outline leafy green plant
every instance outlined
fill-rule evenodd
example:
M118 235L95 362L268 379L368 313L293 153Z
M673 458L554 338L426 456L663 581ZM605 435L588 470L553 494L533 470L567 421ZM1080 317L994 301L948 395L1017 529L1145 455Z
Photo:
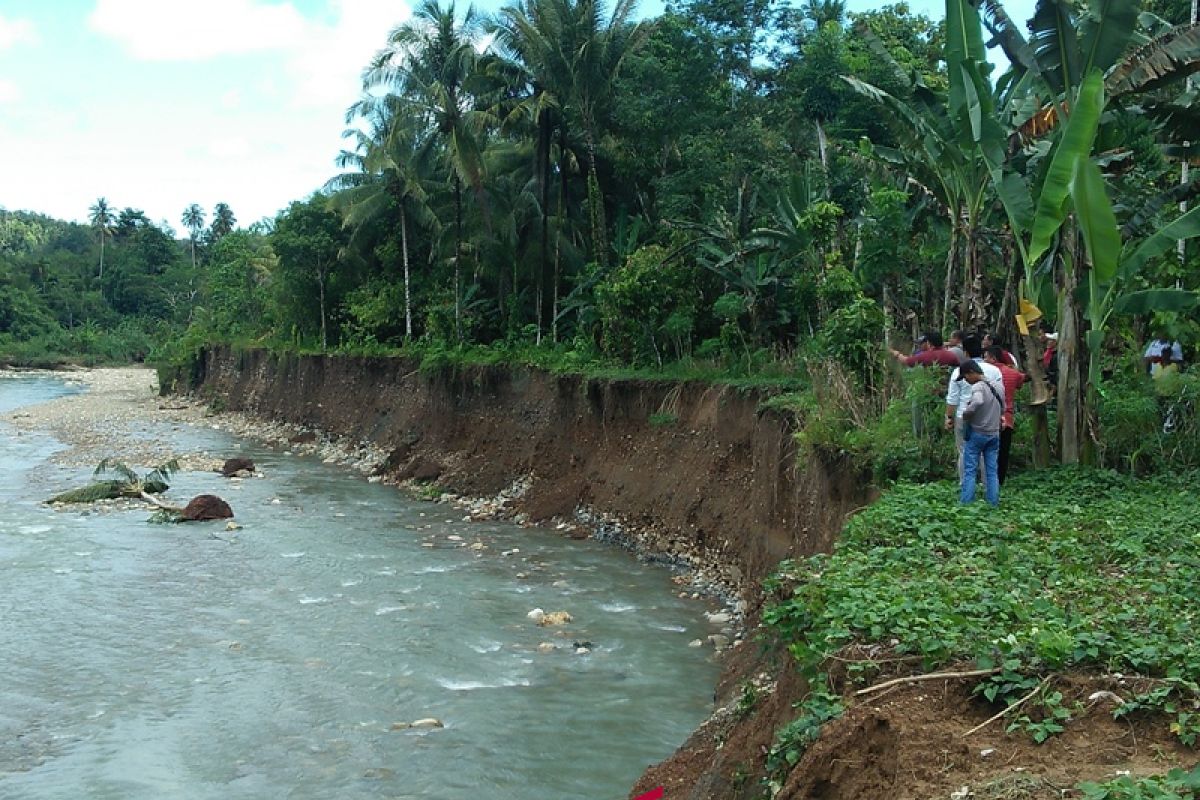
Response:
M815 689L797 706L800 716L779 730L767 758L768 788L776 793L782 786L782 778L786 777L787 771L795 765L819 735L822 725L843 714L844 706L840 696L819 684L821 688Z
M1173 769L1164 775L1140 778L1125 776L1104 783L1086 782L1079 785L1083 800L1193 800L1200 789L1200 764L1189 772L1179 769Z
M1069 701L1042 677L1065 671L1138 674L1167 680L1173 690L1140 700L1138 709L1165 715L1181 740L1197 735L1191 686L1200 680L1200 645L1193 634L1200 587L1193 578L1200 559L1200 522L1191 511L1198 499L1194 472L1146 482L1105 470L1064 469L1012 477L1005 485L1001 509L985 513L955 503L951 484L897 485L876 504L851 518L834 553L784 564L765 588L777 599L766 608L763 621L784 642L806 676L819 677L828 658L850 647L876 646L919 661L926 671L961 662L1001 670L981 682L976 693L990 702L1011 706L1032 693L1009 724L1040 741L1061 731L1072 715Z

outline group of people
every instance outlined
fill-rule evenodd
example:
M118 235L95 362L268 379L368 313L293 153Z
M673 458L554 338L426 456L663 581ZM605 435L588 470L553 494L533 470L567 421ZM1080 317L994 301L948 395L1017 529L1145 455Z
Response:
M1027 379L1016 358L991 334L965 334L955 330L947 343L936 330L928 332L918 340L918 352L908 356L893 349L892 354L904 366L943 366L951 369L945 400L944 428L954 432L958 456L957 463L961 503L971 503L975 500L977 477L982 465L985 498L993 507L999 504L1000 486L1007 475L1015 417L1014 395Z
M961 503L971 503L975 500L977 480L981 465L986 501L998 506L1000 487L1007 476L1015 419L1014 395L1029 378L1020 369L1018 359L990 334L968 334L956 329L945 342L937 331L930 331L918 338L916 352L908 355L894 349L890 352L903 366L939 366L951 369L945 401L945 428L954 432L958 455L958 471ZM1181 343L1160 330L1144 350L1143 365L1152 377L1159 378L1182 370L1184 361ZM1036 333L1042 345L1041 364L1050 387L1056 384L1058 334L1042 329Z

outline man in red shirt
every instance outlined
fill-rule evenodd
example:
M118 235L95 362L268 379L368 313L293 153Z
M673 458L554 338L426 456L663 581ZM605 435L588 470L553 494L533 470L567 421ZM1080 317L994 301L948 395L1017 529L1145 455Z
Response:
M943 340L940 333L933 331L929 331L918 340L920 351L913 356L905 356L902 352L892 349L891 353L901 364L907 367L922 366L935 366L958 367L960 363L958 356L951 351L943 347Z
M1001 419L1000 441L998 461L998 472L999 482L1003 484L1007 471L1015 419L1014 395L1027 379L1027 375L1013 368L1007 361L1004 349L995 344L985 349L985 361L997 367L1000 371L1004 389L1005 404Z

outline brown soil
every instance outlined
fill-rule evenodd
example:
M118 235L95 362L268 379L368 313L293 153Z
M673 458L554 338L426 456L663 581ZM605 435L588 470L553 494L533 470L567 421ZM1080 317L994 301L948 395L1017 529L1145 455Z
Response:
M1070 676L1056 680L1053 687L1064 694L1063 705L1077 709L1065 731L1038 746L1026 732L1006 733L1007 721L1000 718L973 734L965 735L999 710L971 693L976 680L944 680L904 684L858 699L851 686L845 689L846 714L827 725L783 781L777 800L922 800L948 797L965 787L975 800L1053 800L1081 796L1072 788L1082 781L1106 781L1124 772L1137 776L1163 773L1175 766L1189 767L1197 763L1197 753L1179 743L1162 717L1117 721L1112 718L1113 701L1088 699L1102 689L1124 697L1146 689L1118 679ZM650 768L633 789L630 798L661 785L671 800L749 800L764 797L764 761L777 729L797 716L793 706L806 694L807 686L779 659L769 659L784 675L775 691L760 699L748 713L737 713L741 686L726 687L726 713L719 712L667 761ZM765 662L742 664L743 676Z
M649 381L604 381L503 367L422 373L412 361L403 359L273 355L264 351L233 352L221 348L206 354L200 394L220 398L222 408L318 428L329 433L370 442L390 452L384 468L394 476L433 479L448 490L470 495L493 495L527 474L533 479L518 508L535 521L569 516L581 505L616 517L643 534L642 546L655 555L699 567L717 583L753 590L781 559L827 550L849 511L866 503L869 494L860 481L814 465L798 470L794 442L795 422L787 415L761 408L763 395L704 384ZM649 423L652 414L672 414L677 421L662 426Z

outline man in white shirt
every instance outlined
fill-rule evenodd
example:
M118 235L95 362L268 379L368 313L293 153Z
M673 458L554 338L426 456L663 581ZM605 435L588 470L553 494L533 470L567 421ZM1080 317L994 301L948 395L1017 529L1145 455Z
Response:
M957 453L957 470L960 482L963 476L964 429L963 424L963 413L972 396L972 385L963 379L959 368L955 368L950 376L945 402L946 402L944 427L948 430L954 430ZM963 340L963 347L969 358L976 360L983 373L984 378L1002 397L1004 390L1002 374L996 366L986 363L982 358L982 342L977 335L968 335Z
M1182 365L1183 359L1182 347L1179 341L1170 339L1165 331L1160 331L1153 340L1149 342L1143 355L1143 363L1147 371L1150 373L1152 364L1161 364L1168 366L1173 363Z

